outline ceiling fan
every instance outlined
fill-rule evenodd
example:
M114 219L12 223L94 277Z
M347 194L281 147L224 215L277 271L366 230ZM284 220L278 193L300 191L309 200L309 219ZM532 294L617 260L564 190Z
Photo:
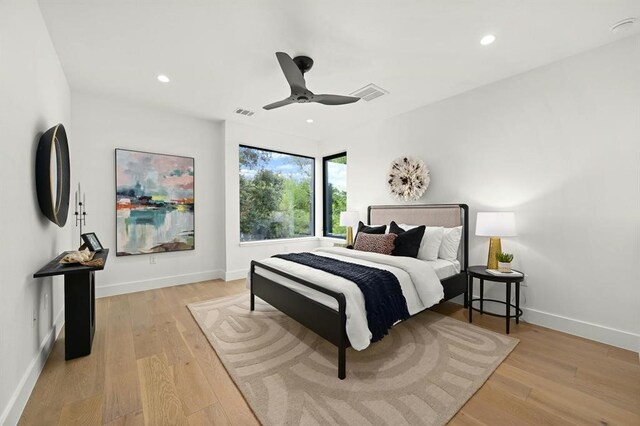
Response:
M310 57L304 56L298 56L292 59L287 53L281 52L276 52L276 56L284 74L291 88L291 95L285 99L267 105L262 108L269 110L294 103L303 103L314 102L326 105L342 105L356 102L361 99L357 97L339 95L325 94L315 94L306 88L306 83L303 74L309 71L312 67L314 62Z

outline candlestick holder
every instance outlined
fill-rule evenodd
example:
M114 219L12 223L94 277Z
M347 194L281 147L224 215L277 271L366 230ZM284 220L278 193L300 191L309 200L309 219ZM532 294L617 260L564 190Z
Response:
M84 243L82 238L83 230L83 226L86 226L86 218L87 214L86 209L86 194L81 193L81 188L79 183L78 188L75 195L75 210L74 214L75 218L75 226L79 228L79 236L80 248Z

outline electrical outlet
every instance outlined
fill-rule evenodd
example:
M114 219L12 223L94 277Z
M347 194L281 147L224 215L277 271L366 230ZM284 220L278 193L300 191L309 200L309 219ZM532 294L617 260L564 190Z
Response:
M155 255L151 255L149 258L150 265L151 264L156 264L156 257Z

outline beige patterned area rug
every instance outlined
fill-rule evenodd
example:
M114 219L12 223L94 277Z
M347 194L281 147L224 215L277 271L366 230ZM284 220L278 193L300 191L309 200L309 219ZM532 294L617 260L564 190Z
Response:
M425 311L394 327L384 339L359 352L352 349L347 350L347 376L345 380L337 379L337 348L277 310L256 298L256 312L249 311L249 295L245 294L191 304L189 309L258 418L265 425L322 425L329 424L352 425L445 425L487 379L518 343L517 339L498 334L430 311Z

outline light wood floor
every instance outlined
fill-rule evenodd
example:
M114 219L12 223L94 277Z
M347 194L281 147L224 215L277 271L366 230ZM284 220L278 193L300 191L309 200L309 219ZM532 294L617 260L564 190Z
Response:
M252 425L258 422L186 308L186 304L245 291L244 280L230 282L212 281L99 299L97 303L97 327L91 356L64 362L64 331L59 337L20 419L20 425L162 425ZM467 403L450 423L457 425L591 424L602 425L640 425L640 366L638 354L532 325L512 323L512 336L519 338L521 342L485 384ZM476 314L473 323L503 333L504 320ZM445 303L433 310L466 321L466 310L454 303Z

